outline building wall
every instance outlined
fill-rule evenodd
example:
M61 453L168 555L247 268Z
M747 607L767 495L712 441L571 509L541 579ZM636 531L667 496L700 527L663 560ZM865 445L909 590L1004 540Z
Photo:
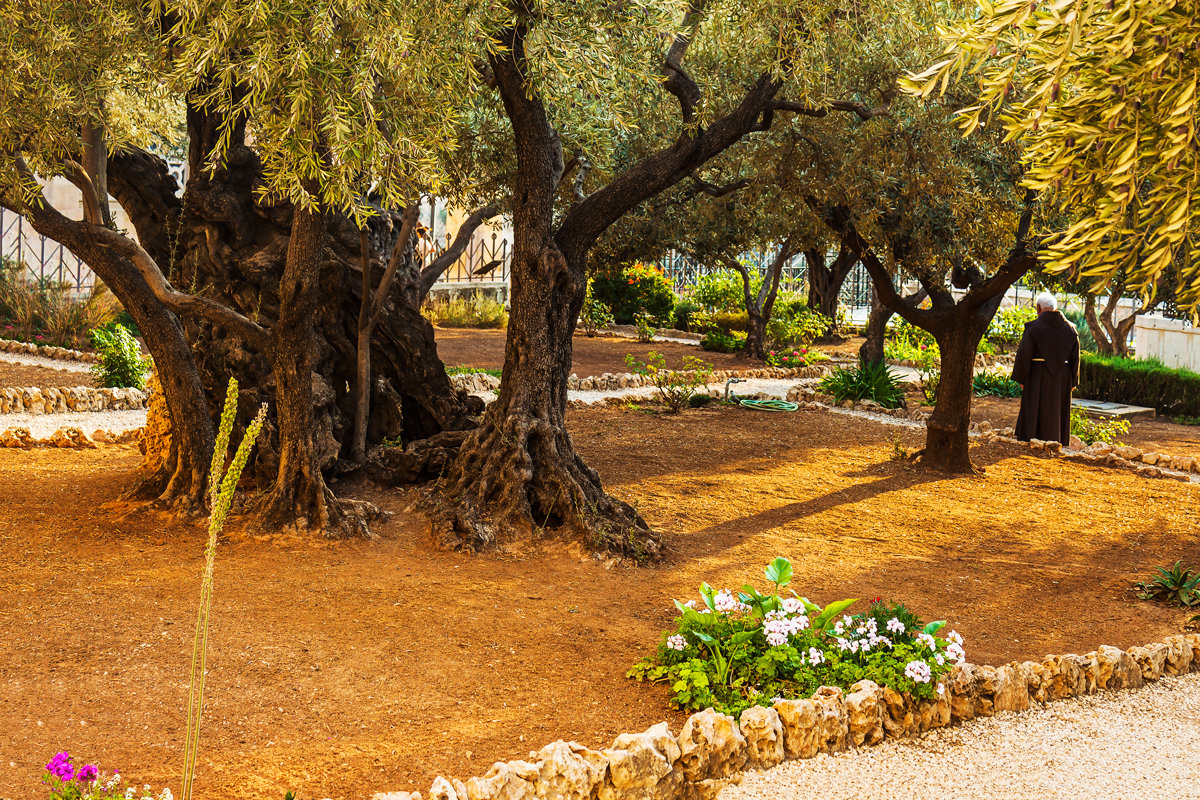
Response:
M1170 367L1188 369L1200 373L1200 329L1189 325L1186 321L1147 316L1138 316L1135 325L1136 354L1139 359L1157 358Z

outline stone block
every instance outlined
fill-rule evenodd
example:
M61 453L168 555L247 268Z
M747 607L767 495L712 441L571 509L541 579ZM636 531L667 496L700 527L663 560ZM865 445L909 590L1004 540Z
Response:
M680 767L681 749L677 740L670 733L667 723L663 722L639 734L622 734L615 739L612 747L603 751L608 764L608 778L598 791L599 800L668 800L676 797L685 779ZM472 790L471 781L468 781L468 791ZM470 799L476 800L474 793Z
M820 751L817 732L818 714L816 706L810 699L779 700L772 707L779 714L783 727L786 758L792 759L813 757Z
M883 700L883 688L868 680L862 680L852 685L845 699L847 718L847 741L850 746L870 746L878 743L884 739L884 722L885 708Z
M695 781L726 777L741 770L745 765L747 757L747 741L732 716L719 713L710 708L689 716L678 738L680 753L680 764L686 780Z
M1128 653L1115 647L1102 644L1095 653L1096 673L1096 685L1098 690L1116 691L1124 689L1139 688L1143 685L1142 671L1138 664Z
M783 761L785 755L783 723L776 709L759 706L752 706L742 712L739 718L739 727L746 740L747 767L766 768L776 765Z
M577 743L559 740L530 755L531 761L539 765L538 775L533 784L533 796L539 800L591 800L607 777L608 763L604 753L587 748Z
M1164 673L1170 675L1179 675L1186 674L1192 665L1193 659L1192 648L1184 635L1176 635L1165 638L1164 643L1169 648L1164 665Z
M1159 679L1164 673L1166 659L1170 650L1169 645L1159 642L1146 645L1129 648L1127 652L1139 666L1144 681L1154 681Z
M1138 448L1126 445L1122 445L1115 448L1113 452L1119 457L1126 460L1137 460L1141 458L1143 452Z

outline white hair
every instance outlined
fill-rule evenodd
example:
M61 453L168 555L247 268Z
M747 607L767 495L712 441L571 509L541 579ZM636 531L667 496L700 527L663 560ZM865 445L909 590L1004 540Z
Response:
M1042 292L1037 295L1035 299L1035 306L1040 311L1053 311L1057 310L1057 301L1054 295L1048 292Z

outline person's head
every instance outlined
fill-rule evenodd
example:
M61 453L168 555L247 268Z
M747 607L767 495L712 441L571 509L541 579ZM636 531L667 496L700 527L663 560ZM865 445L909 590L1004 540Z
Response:
M1046 292L1042 292L1037 295L1035 299L1036 310L1040 314L1047 311L1053 311L1057 310L1057 301L1053 294Z

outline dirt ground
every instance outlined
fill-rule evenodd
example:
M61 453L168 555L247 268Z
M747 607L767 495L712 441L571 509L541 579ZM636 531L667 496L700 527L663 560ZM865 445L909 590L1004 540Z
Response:
M926 618L945 618L966 637L969 658L984 664L1151 641L1180 630L1188 614L1135 600L1130 586L1161 564L1200 561L1199 487L1047 459L996 444L974 450L983 476L937 477L889 459L897 429L832 413L772 414L727 408L693 410L673 417L632 410L574 410L569 420L577 446L615 494L634 503L672 546L668 562L655 567L607 566L550 543L523 555L470 556L433 550L411 493L338 485L340 493L374 500L395 513L378 540L334 543L248 537L234 530L218 551L198 798L279 798L290 788L305 798L365 798L381 790L426 789L435 773L468 777L560 738L606 747L617 733L684 718L666 707L666 691L623 678L672 621L671 599L693 597L702 579L718 586L762 585L762 565L778 554L793 559L796 590L818 601L878 595L904 601ZM1 451L0 594L0 798L41 799L40 766L61 749L142 782L179 789L188 676L202 558L203 529L164 521L111 502L132 477L138 454L131 449ZM901 439L914 448L921 432L906 431Z
M94 381L89 373L56 369L45 367L26 365L8 361L0 360L0 388L49 387L73 388L80 386L94 386Z

